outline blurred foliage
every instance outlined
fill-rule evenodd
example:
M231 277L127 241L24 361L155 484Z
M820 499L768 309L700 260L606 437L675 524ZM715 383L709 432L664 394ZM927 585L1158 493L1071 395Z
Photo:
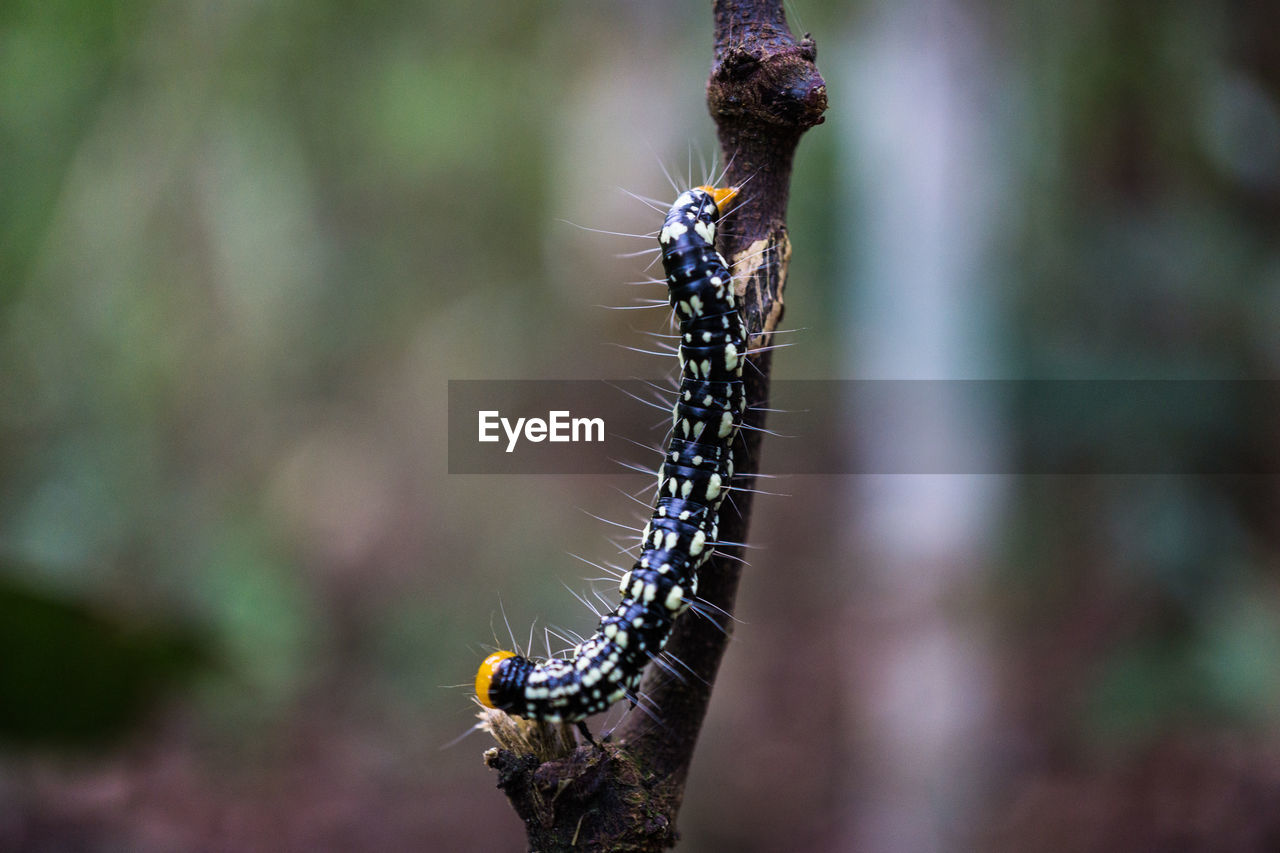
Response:
M1075 378L1208 379L1275 378L1278 368L1280 267L1280 56L1275 14L1241 7L1141 3L1053 10L1043 3L1011 9L1030 108L1024 140L1025 214L1012 234L1018 262L1011 354L1026 375ZM1273 664L1280 617L1275 597L1277 487L1273 477L1149 476L1023 484L1024 510L1010 520L1031 547L1012 562L1026 583L1044 582L1044 572L1078 576L1058 595L1040 598L1030 611L1054 619L1066 644L1093 627L1097 657L1071 687L1084 691L1086 712L1045 737L1139 749L1187 727L1243 724L1248 730L1277 732L1280 673ZM1115 423L1080 424L1080 439L1124 452L1131 463L1160 448L1131 446L1126 434L1154 434L1171 447L1199 431L1198 446L1222 455L1224 470L1248 470L1277 447L1273 418L1236 419L1235 387L1224 386L1219 406L1189 398L1164 412L1159 424L1130 417ZM1252 432L1237 434L1225 425L1244 422Z
M137 619L126 621L119 615L102 613L82 603L40 592L12 581L13 566L3 566L0 581L0 678L0 740L13 744L75 745L100 747L132 732L156 713L156 703L176 686L211 665L208 648L190 631L159 626Z
M228 847L261 846L264 827L204 816L241 807L306 838L309 803L350 795L371 808L393 809L387 796L344 789L369 777L403 792L398 812L359 825L403 834L377 846L401 850L406 834L435 849L457 849L454 827L474 834L475 821L455 801L470 789L469 808L487 814L489 786L468 746L438 753L473 723L467 683L486 642L509 642L495 591L527 603L509 616L522 635L536 613L570 613L563 591L545 578L577 579L564 563L564 505L587 504L572 482L541 482L506 488L447 476L443 401L446 378L619 375L637 370L624 354L594 342L624 339L631 317L594 308L629 298L618 283L641 276L636 264L608 258L641 242L591 235L560 220L643 234L650 211L615 187L665 196L661 160L683 175L692 127L705 158L711 134L695 81L705 75L710 22L703 9L673 2L598 9L549 3L105 2L20 0L0 7L0 449L0 554L9 555L0 670L3 736L25 749L0 764L0 848L52 843L146 848L147 824L128 803L76 812L76 796L48 779L60 764L22 761L36 747L106 741L131 731L114 761L157 761L123 773L144 792L134 803L168 798L174 835L155 849L197 848L200 825L245 833ZM273 805L256 793L286 779L296 805ZM596 521L575 516L565 538L596 542ZM520 831L513 817L482 842L505 848ZM196 768L179 781L149 777L191 760ZM581 329L567 340L548 333L559 325Z

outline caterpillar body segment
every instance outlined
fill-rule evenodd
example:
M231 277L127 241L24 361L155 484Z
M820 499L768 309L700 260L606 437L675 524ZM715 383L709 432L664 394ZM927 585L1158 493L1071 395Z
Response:
M685 612L696 593L698 569L712 556L718 535L719 511L733 477L733 447L746 405L742 374L747 337L726 261L715 249L716 226L726 206L738 192L731 188L698 187L681 193L667 213L659 237L670 302L680 327L679 361L681 376L670 437L658 474L658 490L652 515L644 529L640 557L620 581L621 602L602 618L595 633L577 645L570 657L536 661L512 652L496 652L484 660L476 676L477 699L484 705L522 717L553 722L579 722L635 692L647 663L664 649L675 619Z

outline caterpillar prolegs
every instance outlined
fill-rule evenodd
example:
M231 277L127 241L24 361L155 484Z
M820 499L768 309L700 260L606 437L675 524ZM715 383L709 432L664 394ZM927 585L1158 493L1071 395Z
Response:
M536 661L510 651L494 652L483 661L474 681L480 703L522 717L553 722L577 722L604 710L637 688L645 665L664 649L675 619L687 610L697 589L697 571L709 559L717 542L719 510L733 477L732 447L746 406L742 375L747 338L725 259L714 249L716 226L727 203L738 193L732 188L699 187L682 193L667 212L659 237L670 302L680 327L679 359L681 376L671 435L658 476L658 490L653 512L642 534L642 551L633 568L621 578L621 602L602 618L595 633L575 647L572 657Z

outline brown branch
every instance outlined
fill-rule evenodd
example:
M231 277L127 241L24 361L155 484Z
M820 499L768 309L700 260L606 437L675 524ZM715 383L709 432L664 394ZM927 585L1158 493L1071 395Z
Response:
M720 663L728 643L742 563L740 546L723 547L699 573L699 595L710 607L714 620L687 614L678 620L666 649L694 674L677 678L655 666L649 668L641 687L647 708L658 709L653 716L638 707L603 746L550 746L541 727L493 711L485 719L503 747L486 752L486 762L499 772L499 783L526 825L532 851L657 851L675 845L675 818L682 801L686 777ZM725 183L744 187L742 205L721 228L723 253L732 260L753 348L768 346L781 316L790 247L785 222L793 154L803 132L822 121L826 105L825 83L816 69L814 43L807 37L797 43L787 27L780 0L715 0L715 61L707 89L709 106L729 168ZM748 399L756 408L748 411L735 455L739 475L757 472L771 360L767 350L751 356L744 376ZM752 492L737 491L721 510L720 537L725 542L746 542Z

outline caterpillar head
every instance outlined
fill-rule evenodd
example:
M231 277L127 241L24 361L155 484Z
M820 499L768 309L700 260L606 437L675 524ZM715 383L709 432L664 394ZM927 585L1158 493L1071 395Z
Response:
M499 708L505 710L511 706L511 697L503 695L509 691L504 689L511 677L525 659L509 651L497 651L486 657L479 667L475 679L475 690L478 701L487 708Z
M668 212L658 240L664 250L680 246L687 234L693 234L708 245L714 245L716 225L727 205L738 193L737 188L716 188L708 186L701 186L686 191L679 196Z
M704 185L695 189L711 196L717 209L711 219L717 219L726 211L727 204L735 198L739 194L739 189L732 187L716 188Z

